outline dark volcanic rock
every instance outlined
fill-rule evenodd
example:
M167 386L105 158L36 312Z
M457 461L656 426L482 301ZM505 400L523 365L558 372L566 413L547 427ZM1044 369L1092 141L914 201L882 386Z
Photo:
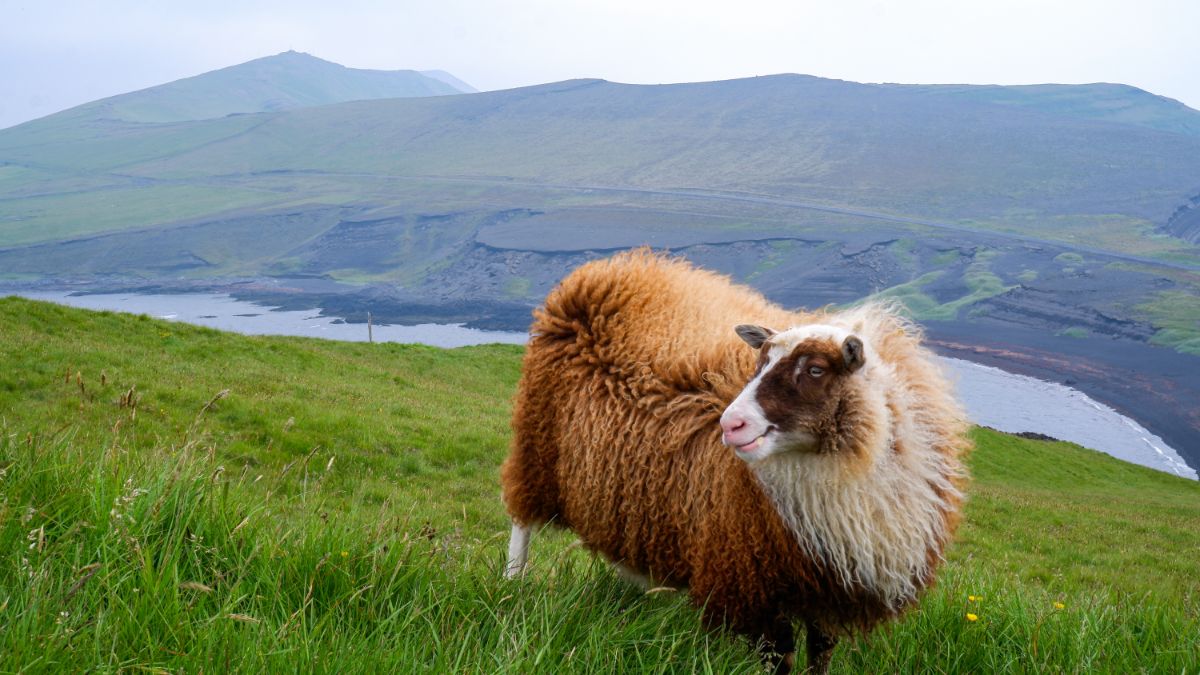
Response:
M1026 439L1053 442L1061 442L1061 440L1052 436L1036 432L1027 431L1017 432L1008 432L985 425L980 425L981 427L992 431Z
M1061 440L1052 436L1035 432L1024 431L1022 432L1016 432L1011 435L1027 439L1043 441L1059 441Z
M978 303L977 312L991 320L1055 332L1072 328L1084 328L1090 333L1143 341L1149 340L1156 332L1154 327L1149 323L1115 317L1087 305L1073 303L1069 295L1059 290L1051 291L1025 287L1020 287Z
M1180 206L1167 221L1163 227L1164 231L1171 235L1193 243L1200 243L1200 193L1190 198L1188 202Z

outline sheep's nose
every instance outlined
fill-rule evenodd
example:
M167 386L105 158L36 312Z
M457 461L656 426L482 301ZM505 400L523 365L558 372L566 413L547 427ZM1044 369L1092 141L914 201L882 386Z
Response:
M727 437L746 427L747 421L743 418L736 415L723 415L720 421L720 425L723 431L723 435Z

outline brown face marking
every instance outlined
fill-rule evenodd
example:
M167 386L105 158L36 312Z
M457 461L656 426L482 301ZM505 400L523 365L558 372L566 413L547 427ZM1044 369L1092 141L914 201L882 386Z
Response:
M841 346L827 338L810 338L796 345L788 355L781 359L767 372L763 374L756 393L756 399L768 421L785 433L801 429L819 434L833 423L833 416L837 408L837 392L842 378L847 374ZM760 369L770 345L765 345L760 361ZM814 368L821 368L822 373L816 376L809 371Z
M771 345L768 342L761 347L759 355L752 378L758 375L769 361L769 350Z

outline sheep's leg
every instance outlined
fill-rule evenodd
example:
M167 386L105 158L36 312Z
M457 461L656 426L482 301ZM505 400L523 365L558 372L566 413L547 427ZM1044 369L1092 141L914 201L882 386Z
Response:
M806 622L807 672L822 675L828 672L834 649L837 643L837 638L823 631L817 626L811 622Z
M528 551L532 530L532 526L522 525L513 520L508 552L508 559L505 570L504 576L510 579L520 576L524 571L528 558Z
M623 564L618 562L612 562L611 564L619 576L639 588L644 592L649 590L654 587L654 580L647 574L642 574Z
M775 675L785 675L792 672L795 659L795 646L793 626L790 620L781 616L773 622L763 636L763 647L764 657Z

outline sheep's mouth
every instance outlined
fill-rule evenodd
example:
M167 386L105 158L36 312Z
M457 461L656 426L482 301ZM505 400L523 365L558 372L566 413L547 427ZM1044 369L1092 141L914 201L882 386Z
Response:
M735 450L739 456L753 456L754 452L761 448L769 436L776 431L776 427L770 425L764 433L748 443L735 447Z

